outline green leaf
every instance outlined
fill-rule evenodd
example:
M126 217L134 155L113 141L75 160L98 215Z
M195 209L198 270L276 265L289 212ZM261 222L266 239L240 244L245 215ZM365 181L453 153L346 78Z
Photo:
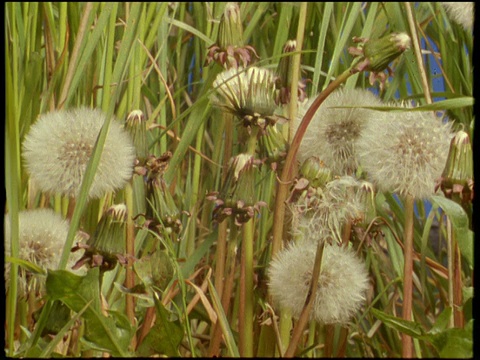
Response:
M373 308L371 310L372 314L380 320L386 325L398 331L406 334L418 339L422 338L425 332L421 325L415 322L401 319L385 313L377 309Z
M448 327L450 319L452 315L452 308L450 307L446 307L443 312L439 315L436 321L432 327L429 332L429 334L435 334L439 333L443 331Z
M460 251L467 261L471 269L473 269L474 256L473 255L473 233L469 228L469 222L468 217L463 208L455 202L442 196L432 196L431 198L432 202L438 205L444 211L451 221L456 241L457 241Z
M48 296L55 300L59 300L66 304L70 309L76 312L80 312L87 304L91 302L91 304L82 317L86 320L85 339L111 352L113 356L128 356L127 350L133 335L133 329L125 316L119 313L111 311L109 317L104 316L101 311L99 284L100 273L98 268L94 268L89 270L86 276L79 276L64 270L48 271L46 286Z
M156 313L157 317L154 325L138 348L136 355L143 357L149 357L155 354L165 355L169 357L178 357L180 354L178 350L179 347L183 338L184 331L182 326L178 320L172 321L169 320L169 312L155 296Z
M455 328L451 328L435 334L429 334L423 337L423 339L431 343L437 350L442 358L473 358L473 319L466 324L464 329Z

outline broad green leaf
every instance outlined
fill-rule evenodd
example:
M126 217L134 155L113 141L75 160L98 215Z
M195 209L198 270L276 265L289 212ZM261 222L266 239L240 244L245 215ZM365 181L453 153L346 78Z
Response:
M432 202L439 206L444 211L451 221L456 241L457 241L461 253L468 262L471 269L473 269L474 258L473 253L473 233L469 228L469 224L468 217L464 210L460 205L453 201L444 197L438 196L432 196L431 198Z
M178 320L172 321L169 320L169 313L160 301L155 296L155 304L157 317L154 325L138 348L136 354L137 356L148 357L155 354L164 355L170 357L178 357L180 354L178 349L183 338L184 331L182 326Z
M437 349L441 358L472 358L473 354L473 319L466 324L464 329L454 328L447 329L437 334L427 334L423 339L429 342Z
M76 312L80 312L87 304L91 302L90 306L85 312L83 317L86 321L85 338L102 348L107 349L111 352L113 356L128 356L127 350L133 334L133 330L125 315L111 311L108 317L104 316L101 311L99 284L99 268L93 268L83 277L64 270L50 271L49 269L46 283L47 293L49 297L55 300L59 300L66 304L70 309Z

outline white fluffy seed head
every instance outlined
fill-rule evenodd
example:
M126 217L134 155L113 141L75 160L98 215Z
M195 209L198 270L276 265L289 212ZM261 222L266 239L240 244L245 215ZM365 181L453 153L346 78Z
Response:
M362 167L380 191L393 192L403 195L409 194L415 198L422 199L433 195L436 183L441 175L446 163L451 137L452 139L451 123L444 124L430 112L399 112L391 114L385 121L378 119L369 123L362 138L358 143L358 152Z
M369 279L367 270L362 260L357 257L351 249L341 246L325 244L317 290L310 318L324 324L338 323L343 324L347 323L363 305L366 299L366 292L369 287ZM268 272L269 278L269 290L274 302L282 308L289 308L294 318L298 318L303 308L309 290L317 247L315 243L304 242L300 243L293 243L277 254L270 264Z
M23 211L19 213L19 258L29 262L45 270L50 269L57 269L69 229L69 223L51 209L36 209ZM19 267L19 294L25 296L32 289L39 291L43 290L45 278L38 276L32 276L32 273L22 267ZM9 215L7 214L4 219L5 241L5 256L11 256L11 236ZM68 262L67 269L70 269L81 256L79 253L71 253ZM5 263L5 273L6 287L9 288L10 282L10 263ZM77 237L78 242L81 239Z
M366 183L358 180L350 176L343 176L331 181L327 183L324 189L316 193L313 202L312 198L308 199L308 203L302 199L291 205L293 217L292 224L292 234L295 239L304 240L315 243L319 240L333 240L338 243L342 243L342 232L345 223L349 221L354 223L360 221L364 218L367 203L364 198L364 192L362 188Z
M211 96L212 104L241 118L246 115L250 115L257 114L265 116L272 116L277 108L275 101L275 77L274 73L266 69L255 67L250 67L246 69L241 67L229 69L219 74L213 83L216 92Z
M464 29L470 31L473 29L475 12L474 6L474 2L443 2L441 3L450 19L456 23L464 27Z
M32 125L23 143L23 156L26 168L32 178L41 190L48 193L65 195L74 197L78 196L81 184L98 135L106 119L104 114L99 109L79 108L77 109L54 111L40 116L36 123ZM97 170L89 194L89 198L100 198L106 193L121 189L132 176L135 157L135 149L129 136L115 119L112 119Z
M356 143L368 121L373 118L384 118L384 112L361 108L357 106L383 106L382 101L369 91L361 89L340 89L328 96L316 112L307 129L298 152L298 157L301 162L311 156L318 156L335 175L351 175L356 171L358 164L356 153ZM300 106L297 117L297 121L293 124L295 131L314 99L310 99L305 105ZM351 108L335 108L342 106L354 106Z

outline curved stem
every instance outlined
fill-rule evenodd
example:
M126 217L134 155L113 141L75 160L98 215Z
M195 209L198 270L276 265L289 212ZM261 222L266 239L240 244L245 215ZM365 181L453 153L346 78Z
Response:
M282 248L282 242L283 228L285 212L285 202L288 196L288 185L293 179L293 170L296 158L296 154L307 128L313 117L316 111L326 98L336 89L352 75L349 68L328 85L326 89L320 93L307 111L302 120L293 139L286 157L285 164L278 184L275 201L274 218L273 222L275 225L273 228L272 251L272 256Z

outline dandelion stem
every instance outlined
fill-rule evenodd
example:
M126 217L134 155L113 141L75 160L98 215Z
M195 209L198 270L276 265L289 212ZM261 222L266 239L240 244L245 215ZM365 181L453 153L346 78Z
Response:
M238 322L244 326L240 329L241 357L253 357L253 318L254 314L253 277L253 251L254 223L254 219L252 218L244 224L242 229L243 233L242 246L240 290L241 295L239 316L242 321Z
M282 247L282 241L285 212L285 204L288 194L288 186L293 177L293 170L298 149L306 130L312 119L316 111L326 98L336 89L352 75L349 68L328 85L326 89L320 93L305 114L290 145L277 189L275 202L274 217L273 223L276 225L273 228L272 251L272 256L276 254Z
M304 37L307 8L307 2L302 2L300 5L299 19L297 31L296 43L297 47L296 49L297 53L293 55L291 77L290 82L291 86L290 93L289 116L290 119L295 119L296 117L298 105L298 84L300 71L301 59L300 50L301 52ZM290 336L290 332L292 327L291 312L290 310L281 310L279 324L281 340L284 347L288 346ZM281 243L279 242L275 245L275 250L272 246L272 256L279 250L281 249ZM289 142L293 139L294 135L292 126L290 126L288 137ZM282 227L282 233L283 231L283 225Z
M135 286L135 276L132 267L132 261L135 256L135 234L134 229L135 225L133 219L134 215L133 212L133 195L131 183L127 183L125 190L125 198L128 214L126 228L126 252L128 261L128 265L126 268L125 285L129 290ZM126 302L126 313L129 320L132 325L135 325L135 304L134 297L128 293L125 298ZM135 349L137 340L135 336L133 336L131 344L132 348Z
M407 195L405 199L405 214L404 237L404 273L403 296L403 306L402 311L404 320L410 321L412 318L412 308L413 286L413 231L414 203L414 199L411 195ZM412 358L413 354L413 345L411 336L404 333L402 333L402 356L405 358Z
M293 331L292 337L289 345L283 357L291 357L295 356L295 352L300 339L303 333L303 331L309 320L310 316L310 311L313 305L315 299L318 281L321 270L322 259L325 243L324 241L318 241L317 247L315 261L312 273L312 279L310 284L310 288L306 299L304 307L300 315L296 325Z
M411 34L412 43L419 71L426 100L428 104L432 104L432 100L429 86L422 55L417 32L416 27L416 22L414 17L414 13L411 6L411 2L405 2L405 6L406 12Z

